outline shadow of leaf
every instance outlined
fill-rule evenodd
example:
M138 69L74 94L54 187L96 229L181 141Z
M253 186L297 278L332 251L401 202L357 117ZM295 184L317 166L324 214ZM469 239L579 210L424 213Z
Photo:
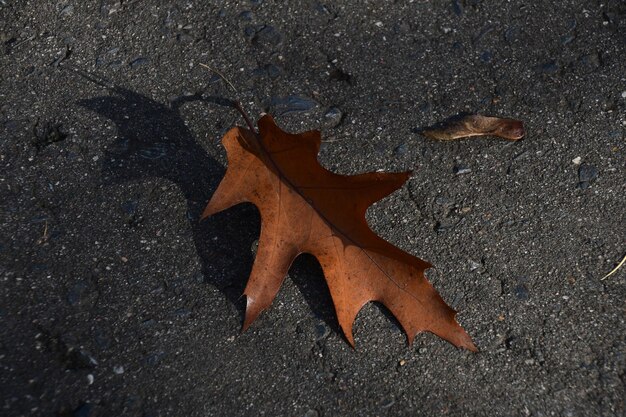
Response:
M302 254L296 258L290 270L290 277L308 304L311 310L317 318L323 320L330 329L341 336L345 339L345 337L339 326L334 306L328 286L324 277L322 269L317 259L313 256L309 254Z
M201 260L205 281L213 285L225 294L239 309L242 317L245 306L241 296L252 262L251 243L259 233L260 223L258 214L252 205L243 205L199 223L200 214L225 172L224 167L198 144L179 112L182 105L196 100L212 104L231 106L233 102L219 97L203 97L199 94L174 101L169 106L127 89L115 86L109 87L112 94L78 101L78 105L113 121L117 130L117 139L106 151L102 167L102 180L105 185L122 184L147 178L163 178L177 185L184 195L187 205L187 217L197 252Z

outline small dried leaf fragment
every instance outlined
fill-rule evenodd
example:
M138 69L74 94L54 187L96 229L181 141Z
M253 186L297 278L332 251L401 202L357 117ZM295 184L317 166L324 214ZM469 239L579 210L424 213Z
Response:
M525 134L522 121L512 119L493 117L478 115L467 115L459 118L452 118L435 127L422 130L422 134L430 138L438 140L452 140L474 136L494 136L514 141L520 140Z
M244 330L269 306L275 297L294 259L301 253L310 253L319 260L331 294L340 326L350 344L354 346L352 326L358 312L368 301L378 301L387 307L398 320L406 333L410 344L418 332L429 331L460 347L477 351L471 339L455 319L456 312L445 303L423 274L430 264L399 249L372 232L366 223L365 212L369 206L402 186L411 173L371 173L349 176L335 174L322 167L317 160L321 139L319 131L290 134L281 130L267 114L258 123L260 134L238 126L232 129L222 138L228 157L228 168L225 176L204 211L203 218L242 202L251 202L257 206L261 214L262 226L255 262L244 293L247 299Z

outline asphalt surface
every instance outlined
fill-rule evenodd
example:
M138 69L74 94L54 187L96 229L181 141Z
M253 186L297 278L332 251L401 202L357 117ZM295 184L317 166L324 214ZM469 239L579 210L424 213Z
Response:
M326 1L2 1L0 7L0 414L4 416L430 416L623 416L626 412L626 268L601 280L626 254L626 7L622 1ZM200 223L197 218L225 171L225 154L218 141L227 129L244 121L226 102L238 98L253 118L270 111L288 131L321 129L325 141L319 159L333 171L350 174L374 170L416 170L408 184L367 212L371 228L396 245L437 266L427 274L481 351L464 352L429 334L420 334L410 348L395 320L380 305L367 304L355 322L356 351L341 336L320 267L312 256L298 258L274 303L244 335L239 333L243 315L241 293L253 261L261 221L253 206L239 206ZM420 136L419 129L463 112L523 119L528 135L516 143L487 138L441 143ZM204 67L201 62L222 73L236 89Z

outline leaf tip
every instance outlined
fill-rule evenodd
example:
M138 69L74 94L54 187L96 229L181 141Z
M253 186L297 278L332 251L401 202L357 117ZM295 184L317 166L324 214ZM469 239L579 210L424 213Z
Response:
M470 339L470 344L467 346L461 346L464 348L472 352L477 353L480 351Z
M459 348L464 349L470 351L474 353L478 353L480 351L479 350L467 334L464 331L464 336L462 341L459 344L455 343L455 345Z
M355 349L355 342L352 334L346 334L344 331L344 335L349 344L354 351Z
M246 308L244 320L242 327L242 332L245 332L257 318L264 309L265 311L265 306L264 306L248 294L244 292L243 296L246 296Z
M455 322L457 329L454 336L453 340L450 340L453 344L459 348L465 349L475 353L480 352L470 337L460 324L455 320Z
M511 119L508 123L508 127L505 130L506 133L502 136L508 139L514 141L521 140L525 135L525 131L523 122L519 120L515 120Z
M354 338L351 327L351 324L349 325L350 327L348 328L344 327L340 322L340 326L342 330L344 336L347 342L348 342L352 349L355 349L355 343Z
M209 217L215 213L211 206L210 202L209 202L202 213L199 220L201 221Z

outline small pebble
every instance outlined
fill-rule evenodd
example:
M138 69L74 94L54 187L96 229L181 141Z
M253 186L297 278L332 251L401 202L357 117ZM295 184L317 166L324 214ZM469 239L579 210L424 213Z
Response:
M253 13L250 11L243 11L239 14L239 18L243 20L249 21L253 20Z
M66 360L67 358L67 365L68 369L90 369L96 367L98 364L97 360L87 351L83 349L76 349L70 348L67 353Z
M258 67L252 71L252 75L256 77L259 77L267 75L267 68L265 67Z
M577 23L575 19L572 19L568 24L566 28L568 31L576 29L577 25Z
M520 284L515 287L514 291L515 295L519 300L524 301L529 299L529 293L528 289L525 284Z
M145 359L146 364L150 366L154 366L158 364L165 356L165 352L161 351L160 351L147 356Z
M395 400L393 399L388 399L382 402L381 407L383 409L388 409L392 407L395 403Z
M519 337L514 336L510 336L505 339L505 345L507 349L512 350L517 350L519 349L521 344L520 341Z
M181 33L176 36L177 41L183 43L191 43L193 40L193 38L187 34Z
M74 9L74 6L72 5L67 5L60 11L60 15L63 16L68 16L72 14Z
M192 311L186 308L179 308L173 312L174 317L187 318L192 314Z
M463 13L463 8L459 0L453 0L452 3L452 9L455 15L457 16L461 16Z
M167 155L168 149L168 144L164 143L153 143L139 150L138 153L141 158L150 160L159 159Z
M577 157L573 159L572 158L572 163L574 163L576 165L580 165L581 163L581 157L579 157L581 156Z
M111 339L110 337L102 328L96 327L95 330L94 340L96 344L101 350L105 350L109 348L111 344Z
M258 239L254 241L253 241L251 245L251 252L254 254L256 254L258 249L259 242Z
M134 214L137 209L138 205L138 201L134 200L129 200L121 204L122 209L126 214L130 215Z
M199 283L204 283L205 281L205 277L203 273L201 272L197 272L194 276L196 282Z
M589 54L580 57L579 61L586 72L592 72L599 68L603 64L600 55L596 52L593 53Z
M542 73L551 74L557 73L559 69L559 65L553 60L547 62L536 67L535 67L537 71Z
M561 38L561 44L565 46L566 45L567 45L576 39L576 38L575 34L569 34L562 37Z
M471 169L468 167L462 165L458 165L454 167L453 170L455 174L460 175L467 174L471 172Z
M150 61L148 58L140 57L130 62L129 66L133 69L135 69L148 64Z
M408 147L406 143L402 143L395 148L393 152L396 157L398 157L402 156L406 154L408 150Z
M598 172L596 167L592 165L588 164L582 164L579 168L578 172L579 178L579 182L578 187L582 189L588 188L591 182L597 178Z
M343 117L343 113L339 108L335 107L330 107L324 115L324 128L331 128L335 127L339 125Z
M100 3L100 13L103 17L107 17L113 14L118 12L122 7L122 2L119 0L102 0Z
M153 319L146 319L141 323L141 327L145 328L149 328L154 326L156 323L157 322Z
M420 104L419 109L421 112L428 113L432 111L432 105L429 101L425 101Z
M282 74L282 70L277 66L272 64L270 64L266 66L267 73L269 77L273 79L276 78Z
M520 31L518 28L514 27L510 27L505 31L504 36L504 37L507 42L511 42L515 40L519 37Z
M488 63L492 61L492 57L493 57L492 53L489 51L483 51L480 56L480 60L485 63Z
M123 374L124 372L124 367L120 365L118 365L113 367L113 372L118 375Z
M257 32L252 39L252 44L263 49L274 49L278 47L283 41L283 37L281 33L277 29L270 25L267 25Z
M75 306L79 304L87 298L90 287L86 281L79 281L71 287L67 293L66 298L68 302L71 306Z
M93 374L89 374L88 373L87 378L88 385L92 385L94 382L94 378Z
M474 271L478 269L482 266L481 263L471 260L469 261L470 265L470 271Z
M330 328L324 323L317 323L315 327L316 340L319 341L325 339L330 333Z
M221 77L219 77L219 76L215 74L211 76L208 81L209 84L214 84L222 81Z
M91 404L87 403L83 403L73 411L72 416L75 417L90 417L93 406Z
M251 38L255 35L256 31L254 27L247 25L244 29L244 33L245 37L250 38Z
M18 127L18 123L16 121L12 120L8 120L4 125L7 130L12 133L17 131Z
M272 97L270 100L270 104L275 114L284 115L296 112L306 112L317 106L317 103L313 100L308 98L292 95L284 97Z

